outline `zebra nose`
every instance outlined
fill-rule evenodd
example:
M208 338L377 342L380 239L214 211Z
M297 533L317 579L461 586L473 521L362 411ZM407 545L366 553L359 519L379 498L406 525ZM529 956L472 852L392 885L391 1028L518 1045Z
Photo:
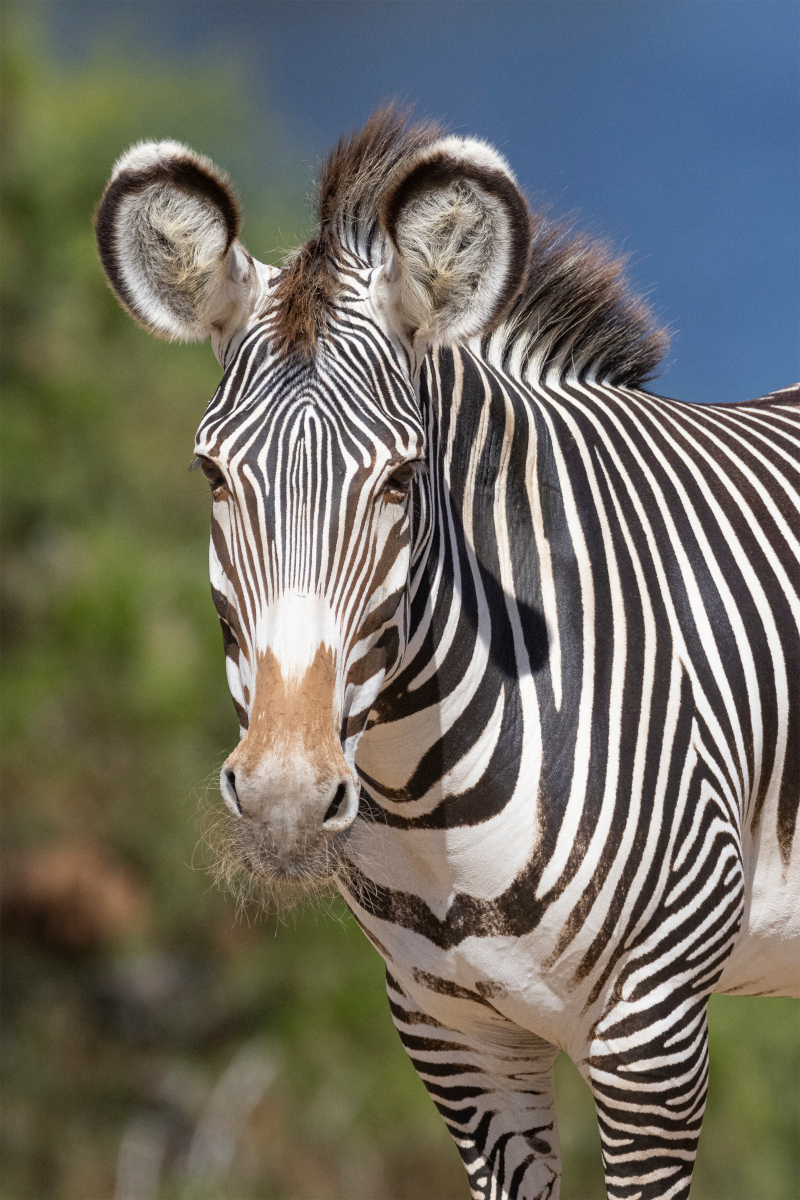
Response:
M322 815L321 828L327 834L339 833L348 830L357 816L359 805L359 790L349 774L334 781L322 796L309 796L312 810ZM224 765L220 774L220 788L224 801L232 813L239 816L244 815L245 809L259 820L265 820L264 789L248 787L247 781L241 782L238 789L234 765ZM287 796L272 796L271 801L290 798ZM294 797L295 805L301 797ZM255 795L250 795L250 791L255 791Z
M220 790L227 807L233 812L238 815L242 815L242 806L236 788L236 781L235 774L232 768L228 767L223 767L220 774Z
M342 779L331 789L326 798L328 802L322 824L323 831L331 834L341 832L349 828L353 823L357 815L359 804L359 797L358 790L351 778Z

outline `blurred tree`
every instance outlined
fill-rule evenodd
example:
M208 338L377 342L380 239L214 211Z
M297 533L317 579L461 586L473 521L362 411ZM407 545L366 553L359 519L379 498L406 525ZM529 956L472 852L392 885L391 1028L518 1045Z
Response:
M82 1200L113 1194L120 1144L161 1147L161 1195L184 1194L189 1185L181 1164L212 1086L243 1044L267 1035L280 1073L270 1093L248 1116L228 1184L234 1196L270 1196L465 1195L459 1160L393 1032L385 1002L382 965L336 903L332 922L300 915L294 928L237 925L233 908L191 864L195 855L197 781L209 778L238 737L207 575L209 500L204 480L187 472L195 427L221 376L209 346L166 346L134 327L106 287L95 252L91 215L116 157L135 139L168 137L186 141L227 168L242 190L245 243L268 262L307 233L301 182L290 173L279 127L256 118L245 98L246 76L239 61L183 66L138 58L133 45L107 47L86 64L56 66L26 4L3 9L3 323L3 639L4 913L3 1196L20 1200Z
M236 924L231 905L190 868L197 839L193 809L197 780L210 778L237 736L207 579L208 495L203 479L187 473L194 430L220 375L209 346L166 346L134 327L107 290L95 254L90 216L116 156L136 139L168 137L186 141L224 165L243 189L244 241L262 259L303 238L306 222L279 125L255 118L244 93L247 77L239 60L200 65L144 61L130 44L111 44L87 63L56 67L26 4L4 6L3 117L3 575L2 582L5 913L2 1195L9 1200L91 1200L159 1179L161 1196L193 1195L190 1146L198 1120L224 1098L225 1071L271 1062L278 1077L245 1115L228 1180L213 1182L215 1196L400 1200L467 1196L456 1150L395 1038L384 998L381 963L336 902L327 920L305 913L293 927ZM712 1024L712 1094L698 1171L697 1196L769 1200L793 1195L798 1153L792 1098L797 1050L796 1008L784 1001L719 1001ZM571 1063L557 1067L567 1200L600 1200L603 1190L592 1101Z

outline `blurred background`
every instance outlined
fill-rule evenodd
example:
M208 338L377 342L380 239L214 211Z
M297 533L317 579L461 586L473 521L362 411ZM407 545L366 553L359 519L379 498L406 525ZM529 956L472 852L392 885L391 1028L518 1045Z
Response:
M238 183L245 214L243 241L258 257L275 263L310 230L308 195L318 160L340 133L361 123L380 100L396 94L459 131L485 135L505 152L532 199L611 239L631 256L631 276L676 334L658 391L704 402L747 399L797 379L797 6L783 1L411 2L38 3L3 5L3 761L2 1184L4 1200L449 1200L469 1195L457 1153L394 1033L384 995L382 964L339 903L280 922L239 919L202 870L197 811L218 802L215 773L238 736L207 579L208 488L188 471L194 430L220 376L209 347L167 346L137 330L107 291L95 254L90 216L115 158L136 138L174 137L217 159ZM711 1090L692 1195L695 1200L795 1200L800 1174L800 1015L795 1001L715 998L711 1002ZM599 1147L591 1096L564 1055L556 1067L566 1200L603 1200Z

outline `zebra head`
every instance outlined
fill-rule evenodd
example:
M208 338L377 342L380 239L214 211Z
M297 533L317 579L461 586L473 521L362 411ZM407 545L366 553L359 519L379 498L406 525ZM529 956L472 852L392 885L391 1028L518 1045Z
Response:
M118 162L98 210L96 224L102 264L118 297L134 318L159 336L183 341L209 338L226 374L197 431L195 454L212 490L211 582L225 641L229 684L240 721L241 740L221 770L221 791L236 823L238 850L250 870L277 883L310 882L335 870L337 851L359 812L357 749L379 691L400 665L406 647L412 582L422 568L432 516L425 467L429 436L419 394L420 371L429 347L474 338L500 321L524 281L529 243L528 210L502 157L480 141L440 136L430 126L409 128L389 110L331 155L320 183L317 234L279 269L256 262L238 241L239 211L226 176L208 160L171 141L137 145Z

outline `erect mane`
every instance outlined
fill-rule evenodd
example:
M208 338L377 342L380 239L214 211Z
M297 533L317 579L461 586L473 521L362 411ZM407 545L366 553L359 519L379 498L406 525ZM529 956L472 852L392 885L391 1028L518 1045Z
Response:
M408 112L391 103L377 110L362 129L340 140L323 165L316 186L316 232L309 241L289 255L273 295L277 303L275 337L283 352L301 351L311 354L324 334L327 311L340 285L335 265L346 251L367 263L377 265L385 251L378 218L380 200L393 173L403 163L442 135L442 127L432 122L410 123Z
M531 255L526 284L499 328L485 339L483 349L490 361L531 382L554 372L636 387L652 378L669 342L665 331L657 327L647 305L629 292L624 275L625 258L615 256L605 244L551 222L541 213L532 215ZM390 103L376 112L362 130L341 139L324 164L316 186L316 233L289 257L274 292L275 336L283 351L312 353L324 334L329 307L341 285L337 265L347 253L370 265L379 265L387 250L379 221L380 203L393 174L408 160L443 135L443 128L432 122L411 123L407 112Z
M501 366L514 376L534 383L549 375L571 375L634 388L652 379L669 345L668 332L657 326L648 304L630 292L625 275L626 257L616 255L606 243L572 231L567 225L550 223L542 213L534 214L529 268L525 286L498 330L484 340L483 348L488 360Z

